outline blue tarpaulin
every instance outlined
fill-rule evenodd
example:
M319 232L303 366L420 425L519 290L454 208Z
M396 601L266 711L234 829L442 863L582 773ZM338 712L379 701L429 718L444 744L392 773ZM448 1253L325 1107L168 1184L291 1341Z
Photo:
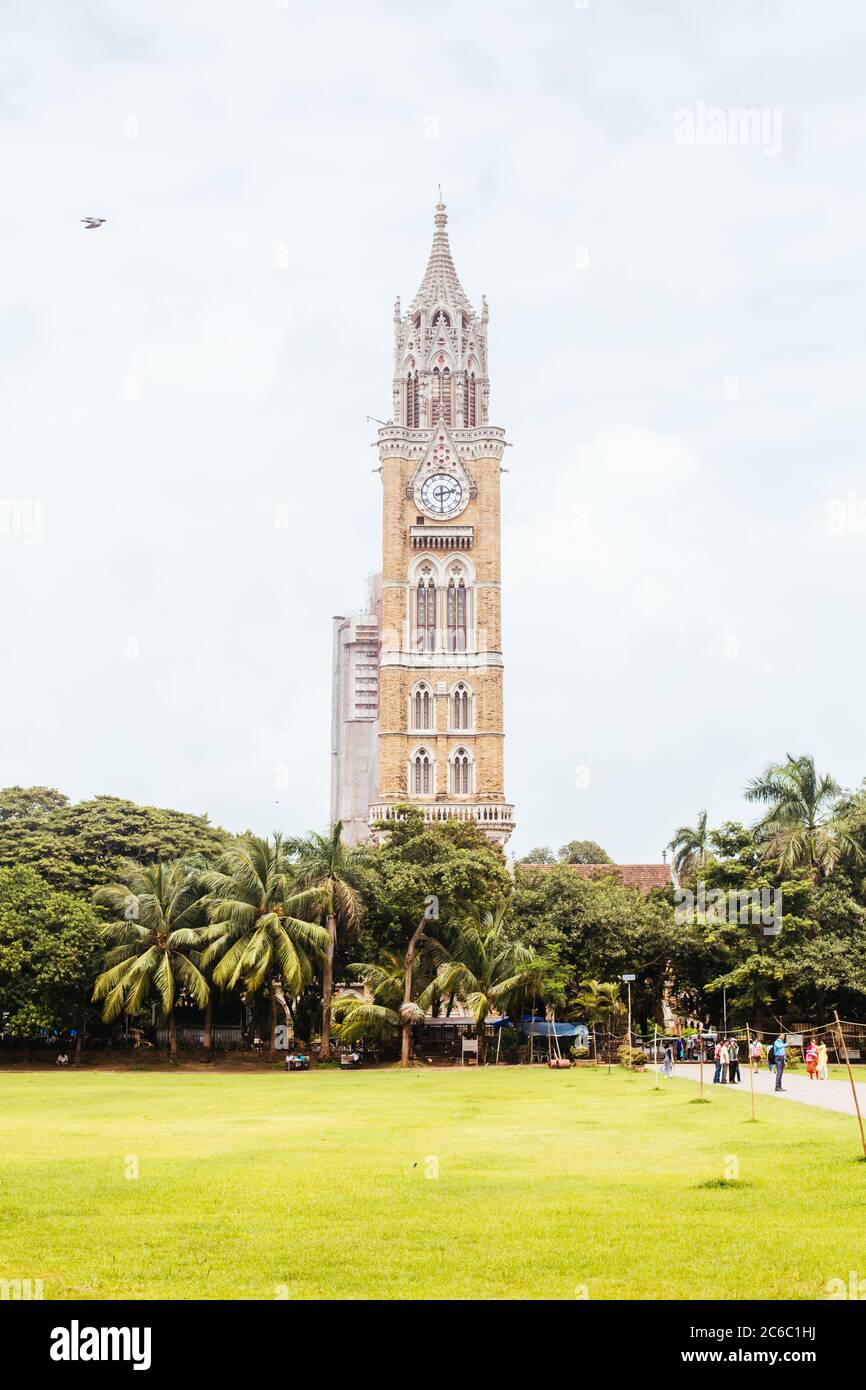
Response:
M525 1037L556 1037L562 1039L573 1039L577 1037L588 1038L588 1030L585 1024L563 1023L551 1023L543 1019L535 1018L531 1016L523 1016L520 1026Z

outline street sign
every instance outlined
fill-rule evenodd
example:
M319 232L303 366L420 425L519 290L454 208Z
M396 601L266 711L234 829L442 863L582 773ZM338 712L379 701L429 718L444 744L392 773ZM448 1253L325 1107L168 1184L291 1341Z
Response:
M625 974L621 977L624 982L632 982L636 980L636 974Z

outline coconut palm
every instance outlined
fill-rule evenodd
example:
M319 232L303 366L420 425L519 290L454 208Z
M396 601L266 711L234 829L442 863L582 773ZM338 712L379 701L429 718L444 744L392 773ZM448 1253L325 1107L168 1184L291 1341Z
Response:
M755 837L763 843L765 857L774 861L778 873L787 873L802 867L808 868L816 881L826 878L844 856L859 864L863 856L861 848L841 819L843 792L841 786L828 774L818 775L813 757L806 755L796 758L789 754L783 763L771 764L762 775L749 783L745 792L746 799L765 805L767 809L754 828Z
M210 923L201 934L207 944L201 959L203 969L211 969L214 982L222 989L243 986L249 997L266 988L269 1002L270 1058L274 1060L276 1048L276 1005L281 985L296 997L313 980L314 966L324 960L329 944L329 934L317 924L294 915L317 906L317 893L298 891L280 834L270 840L252 836L220 857L216 869L206 871L199 879L207 894Z
M357 1042L363 1039L386 1040L392 1037L401 1026L401 1009L404 981L404 961L397 953L385 950L379 963L354 963L348 967L365 987L365 998L359 998L354 995L341 996L334 1004L334 1034L343 1042Z
M92 1000L103 1003L102 1018L113 1022L121 1013L134 1014L142 1012L153 992L159 996L163 1017L168 1021L171 1058L177 1058L175 1002L182 990L202 1009L208 1004L209 987L199 967L202 944L201 930L206 918L196 871L180 861L168 861L144 867L129 861L123 868L123 880L95 889L94 901L117 915L103 927L104 939L112 944L105 957L106 968L96 979Z
M580 980L578 995L569 1002L569 1009L574 1016L587 1019L592 1024L594 1057L597 1065L597 1045L594 1026L598 1022L610 1022L625 1011L621 1002L619 984L602 982L592 979Z
M440 962L433 984L440 994L460 994L474 1020L478 1039L478 1064L483 1065L486 1051L485 1020L491 1011L505 1015L533 986L538 987L550 964L531 949L508 939L505 928L507 906L501 905L493 911L482 911L474 907L457 931L451 946L435 943Z
M668 846L673 851L673 863L676 874L680 878L706 864L709 853L708 845L709 835L707 823L707 812L705 808L700 812L695 826L681 826L675 832Z
M297 887L302 890L315 891L319 896L321 917L324 922L328 938L323 974L323 997L320 1060L327 1060L329 1056L334 957L338 931L350 932L356 929L363 911L363 903L361 895L363 852L359 847L349 847L342 839L342 821L336 821L325 836L314 832L301 839L292 840L289 845Z

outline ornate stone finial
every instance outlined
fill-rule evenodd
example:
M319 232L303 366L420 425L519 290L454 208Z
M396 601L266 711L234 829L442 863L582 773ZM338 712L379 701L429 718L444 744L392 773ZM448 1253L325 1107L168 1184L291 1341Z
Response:
M482 321L486 322L489 316L488 303L487 305L486 295L482 295Z
M401 299L399 295L396 298L394 306L394 320L397 321L401 318Z

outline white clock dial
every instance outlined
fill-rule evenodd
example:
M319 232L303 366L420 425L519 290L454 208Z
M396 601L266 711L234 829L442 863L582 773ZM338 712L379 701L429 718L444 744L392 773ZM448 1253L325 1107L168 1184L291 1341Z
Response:
M436 473L426 478L421 488L421 501L426 510L434 517L444 517L452 515L460 508L463 501L463 490L458 480L444 473Z

